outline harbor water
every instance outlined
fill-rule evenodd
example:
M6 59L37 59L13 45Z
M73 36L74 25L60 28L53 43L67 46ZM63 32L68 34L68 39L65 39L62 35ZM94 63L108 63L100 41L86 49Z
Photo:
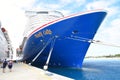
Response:
M71 78L75 80L120 80L120 58L89 58L85 59L83 63L83 67L81 69L65 68L49 68L49 71L51 71L64 76Z

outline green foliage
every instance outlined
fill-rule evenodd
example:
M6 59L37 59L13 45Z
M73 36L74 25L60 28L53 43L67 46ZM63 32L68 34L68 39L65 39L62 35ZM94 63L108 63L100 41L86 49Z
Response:
M104 56L105 57L109 57L107 58L112 57L120 57L120 54L114 54L116 55L112 55Z
M120 54L116 54L115 57L120 57Z
M88 56L84 58L103 58L104 57L109 58L120 57L120 54L114 54L116 55L112 55L102 56Z

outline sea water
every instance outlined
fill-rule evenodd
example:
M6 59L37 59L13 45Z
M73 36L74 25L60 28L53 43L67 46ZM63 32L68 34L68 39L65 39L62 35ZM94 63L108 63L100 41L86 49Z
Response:
M81 69L65 68L49 68L49 71L65 76L71 78L75 80L120 80L120 58L88 58L86 59L85 59L83 63L83 67Z

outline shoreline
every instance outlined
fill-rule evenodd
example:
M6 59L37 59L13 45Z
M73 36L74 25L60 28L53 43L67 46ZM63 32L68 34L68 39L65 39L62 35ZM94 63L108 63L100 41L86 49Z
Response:
M97 56L87 56L84 58L120 58L120 54L117 54L113 55L109 54L109 55Z
M100 57L85 57L85 59L94 58L98 58L101 59L99 58L111 59L120 59L120 57L102 57L98 56Z

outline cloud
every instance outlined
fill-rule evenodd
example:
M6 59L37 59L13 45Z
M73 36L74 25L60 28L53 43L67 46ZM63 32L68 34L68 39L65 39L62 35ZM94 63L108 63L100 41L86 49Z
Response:
M42 3L38 3L33 9L38 10L55 10L60 8L60 5L59 4L55 4L51 3L53 4L46 3L40 2Z
M118 18L113 20L110 22L110 27L108 27L104 32L103 30L103 34L108 35L108 40L106 41L111 41L111 42L119 44L118 43L120 44L119 40L120 41L119 35L120 37L120 18Z
M46 3L48 2L40 1L36 3L34 8L32 9L37 10L57 10L63 12L63 14L68 15L71 13L75 13L78 9L78 11L83 10L79 7L82 5L84 5L85 1L86 0L61 0L57 1L53 1ZM74 3L74 4L73 5L73 3ZM76 10L76 11L75 12L75 10Z
M1 1L0 2L0 8L1 12L0 15L0 19L2 23L2 27L5 27L7 30L9 35L12 42L12 46L14 46L14 48L18 47L18 46L20 43L22 36L23 31L26 23L26 20L23 8L25 9L28 8L33 4L34 0L3 0Z
M117 4L115 3L119 3L117 1L109 0L98 0L100 1L96 1L88 3L86 7L87 10L98 9L103 9L107 11L109 16L115 15L118 11L120 9L119 6L114 6Z
M11 0L13 1L13 5L19 8L28 9L32 8L34 5L36 1L37 0Z
M117 11L120 10L120 9L117 5L116 7L110 7L106 8L107 12L109 17L111 17L120 13L120 12Z
M112 5L116 3L116 1L110 0L98 0L94 1L92 3L92 1L87 4L86 9L88 10L95 9L99 9L97 8L101 9L99 8L103 9L107 8Z

